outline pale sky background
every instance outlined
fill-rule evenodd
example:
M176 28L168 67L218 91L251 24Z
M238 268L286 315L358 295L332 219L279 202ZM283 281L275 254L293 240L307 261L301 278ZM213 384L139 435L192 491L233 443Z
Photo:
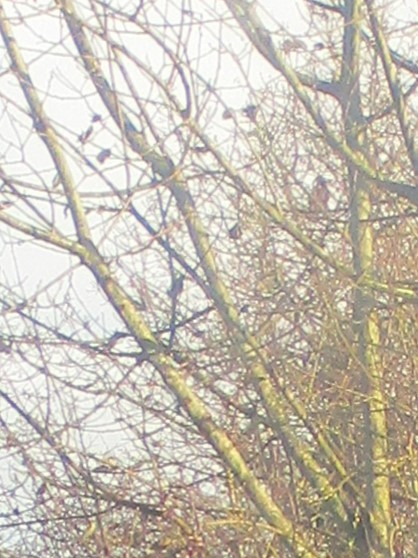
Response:
M69 130L76 135L85 130L91 118L91 113L98 102L89 96L90 88L85 82L82 72L72 61L65 49L61 48L63 58L57 58L58 44L62 28L56 20L46 17L36 19L36 27L28 20L29 27L20 25L14 28L19 43L26 46L25 55L32 60L30 70L35 83L41 88L51 119L59 122L58 130L64 134ZM12 246L3 227L0 239L0 255L1 279L15 285L16 295L23 284L21 296L25 298L37 293L67 269L69 258L54 251L51 256L50 248L40 246L35 250L32 243L24 241L18 246ZM9 120L7 113L0 114L0 128L2 132L0 143L1 163L21 173L21 179L30 181L30 165L43 170L43 178L52 183L55 172L45 151L36 147L30 152L32 139L27 133L27 126L21 126ZM291 34L303 39L308 22L306 4L301 0L259 0L260 15L270 29L275 30L275 21ZM79 298L78 305L87 318L100 316L104 326L110 329L115 317L98 291L94 280L88 272L80 270L72 284ZM231 85L230 91L223 90L223 99L237 110L251 99L239 97L237 92L243 79L228 56L224 55L221 60L221 83ZM270 78L278 76L256 53L252 57L251 70L251 82L256 90L258 82L262 87ZM407 21L417 17L417 3L412 0L401 0L390 3L393 13ZM92 145L87 147L92 158L102 148L115 146L116 141L112 130L104 130L100 132ZM15 100L21 98L17 85L11 78L0 80L2 95L9 98L9 107L13 107ZM115 443L122 443L118 435L113 437L105 425L103 437L97 433L96 441L108 447ZM87 179L74 167L75 178L81 180L81 188L94 190L94 175ZM218 63L217 52L205 59L207 74L214 71ZM239 40L235 34L226 33L223 39L225 44L239 45ZM30 154L24 165L20 163L20 147L24 142ZM113 177L122 172L119 167L112 171L110 159L102 168ZM151 51L141 53L142 58L151 60L155 54ZM8 64L1 49L0 70ZM80 89L86 94L83 100L79 96ZM10 8L13 2L5 2L6 8ZM19 111L14 107L16 118L19 118ZM64 283L57 283L57 289L61 288ZM51 46L51 55L45 52ZM37 2L36 7L42 6L42 2ZM19 9L26 9L20 2ZM161 5L165 5L165 0L160 0ZM63 219L62 228L67 227ZM126 41L135 41L134 37Z
M50 15L28 20L28 25L13 25L19 45L23 46L25 59L32 60L29 66L32 78L41 91L46 103L47 110L52 120L59 122L58 130L64 134L66 129L81 133L87 126L91 117L91 103L95 101L93 96L80 102L79 91L91 90L83 85L84 77L81 70L68 57L65 48L57 48L62 27ZM5 248L3 243L8 239L4 237L0 241L0 255L9 276L13 278L16 259L19 263L19 276L14 277L15 284L22 283L25 287L25 296L29 296L67 267L68 257L54 254L52 267L49 247L40 246L35 251L32 243L22 243L16 253L16 248ZM35 147L31 149L32 139L26 140L26 127L19 128L15 121L10 122L6 110L0 118L2 133L0 140L0 150L8 162L13 161L14 172L21 172L21 180L31 181L30 164L38 169L44 167L43 178L52 182L55 174L45 149ZM300 35L306 28L304 4L301 0L260 0L260 14L270 15L272 19L267 26L273 30L277 21L292 33ZM232 90L223 90L223 97L232 107L238 109L251 100L236 93L243 76L238 76L235 62L224 56L221 60L221 74L220 83L229 81ZM87 273L81 275L81 282L88 290L88 304L85 309L95 314L103 309L102 298L93 287L94 282ZM256 90L257 84L256 72L262 75L260 82L268 81L269 74L274 75L270 67L256 54L251 62L252 82ZM15 81L9 78L7 86L2 85L2 94L14 102L16 98L25 111L26 105ZM98 152L100 142L103 147L111 147L115 142L114 138L103 133L95 148ZM21 154L20 145L26 143L28 165L18 165ZM208 57L205 62L204 70L210 72L211 67L215 69L218 63L217 56L214 52L212 63ZM75 166L73 170L76 179L82 181L83 187L94 182L94 177L88 182ZM152 50L140 54L144 60L152 60L154 54ZM236 34L229 37L226 32L224 41L233 45L236 40ZM9 64L3 54L0 60L0 68ZM104 170L113 177L109 162ZM17 8L24 13L25 6L19 3ZM34 9L42 7L43 3L38 1ZM63 58L56 57L61 49ZM156 3L164 6L165 0ZM134 43L135 37L126 41ZM28 11L33 9L28 3ZM14 117L19 118L17 110ZM62 222L64 230L66 225Z

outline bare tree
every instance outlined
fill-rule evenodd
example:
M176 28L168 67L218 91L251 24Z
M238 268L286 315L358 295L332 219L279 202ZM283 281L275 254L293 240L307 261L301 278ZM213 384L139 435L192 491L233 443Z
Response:
M4 50L1 74L0 238L2 243L1 308L1 543L4 556L304 557L401 558L418 554L417 351L418 270L415 263L418 205L416 132L416 6L405 2L369 0L301 0L301 34L291 34L258 3L245 0L160 0L117 2L57 0L53 2L0 2L0 28Z

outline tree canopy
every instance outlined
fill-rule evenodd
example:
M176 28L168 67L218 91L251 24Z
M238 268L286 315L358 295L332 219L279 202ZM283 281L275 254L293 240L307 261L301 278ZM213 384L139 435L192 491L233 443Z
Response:
M416 264L418 225L417 83L417 5L407 0L300 0L294 28L277 16L291 7L284 1L271 11L266 0L103 0L7 1L0 2L1 64L0 275L0 452L1 460L0 552L1 556L240 558L402 558L418 556L417 346L418 268Z

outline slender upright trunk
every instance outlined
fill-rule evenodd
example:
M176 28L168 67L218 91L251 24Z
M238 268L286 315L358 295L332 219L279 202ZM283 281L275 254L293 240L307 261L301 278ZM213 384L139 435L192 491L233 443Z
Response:
M351 191L350 230L357 283L355 287L353 317L358 340L358 362L360 367L364 431L363 442L360 447L359 463L363 463L366 489L367 512L362 519L364 539L357 541L357 555L363 558L368 555L373 558L390 558L390 532L391 518L388 467L387 429L384 396L382 382L382 371L377 354L380 339L378 319L374 306L373 296L369 289L364 286L362 279L373 274L373 232L370 220L372 209L369 181L352 164L348 164L348 178ZM362 0L346 0L344 40L341 85L346 141L353 150L364 153L366 149L360 98L360 86L361 6Z

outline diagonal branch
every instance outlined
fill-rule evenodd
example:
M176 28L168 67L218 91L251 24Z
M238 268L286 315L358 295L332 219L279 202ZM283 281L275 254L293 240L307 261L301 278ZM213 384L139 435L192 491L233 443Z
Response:
M73 4L70 0L62 0L59 4L85 67L91 77L102 100L134 151L150 164L154 173L168 185L186 222L194 246L207 279L210 295L239 348L243 361L252 371L254 382L262 397L275 426L293 450L295 460L334 512L340 523L349 532L351 527L340 495L334 490L321 465L316 462L306 443L297 438L288 420L288 414L270 378L268 365L256 339L243 329L239 319L239 314L219 274L208 236L199 216L180 169L175 166L171 159L165 157L149 146L143 135L136 130L117 102L117 98L103 74L85 33L82 21L78 17ZM217 430L208 417L206 409L171 367L165 368L167 356L160 355L163 361L156 360L155 365L184 406L195 423L246 486L250 496L257 502L257 490L245 478L251 474L247 467L244 476L240 467L234 466L235 456L228 451L230 443L223 432ZM95 275L110 300L134 335L140 339L149 334L138 321L135 311L129 305L124 294L108 274L96 255L92 253L84 261ZM218 442L218 436L222 436L222 446Z
M393 58L381 26L376 14L371 0L365 0L373 34L383 66L400 126L409 158L416 176L418 173L418 154L415 147L414 132L410 124L407 106L405 100L399 81L396 65L393 61Z
M29 107L29 112L33 120L34 128L44 143L53 161L66 195L77 235L81 243L90 243L91 236L84 210L70 169L66 161L65 156L53 127L47 116L35 87L30 76L28 68L22 56L14 37L10 23L4 11L2 3L0 1L0 33L11 61L12 69L18 80Z
M244 32L257 50L270 64L284 76L309 115L323 134L330 146L334 149L359 171L375 183L382 189L396 194L406 199L418 207L418 187L396 182L376 171L372 165L363 154L355 151L350 147L344 138L340 138L327 124L315 102L311 99L297 74L287 63L283 55L274 45L270 34L256 14L254 4L243 0L224 0L226 4Z

